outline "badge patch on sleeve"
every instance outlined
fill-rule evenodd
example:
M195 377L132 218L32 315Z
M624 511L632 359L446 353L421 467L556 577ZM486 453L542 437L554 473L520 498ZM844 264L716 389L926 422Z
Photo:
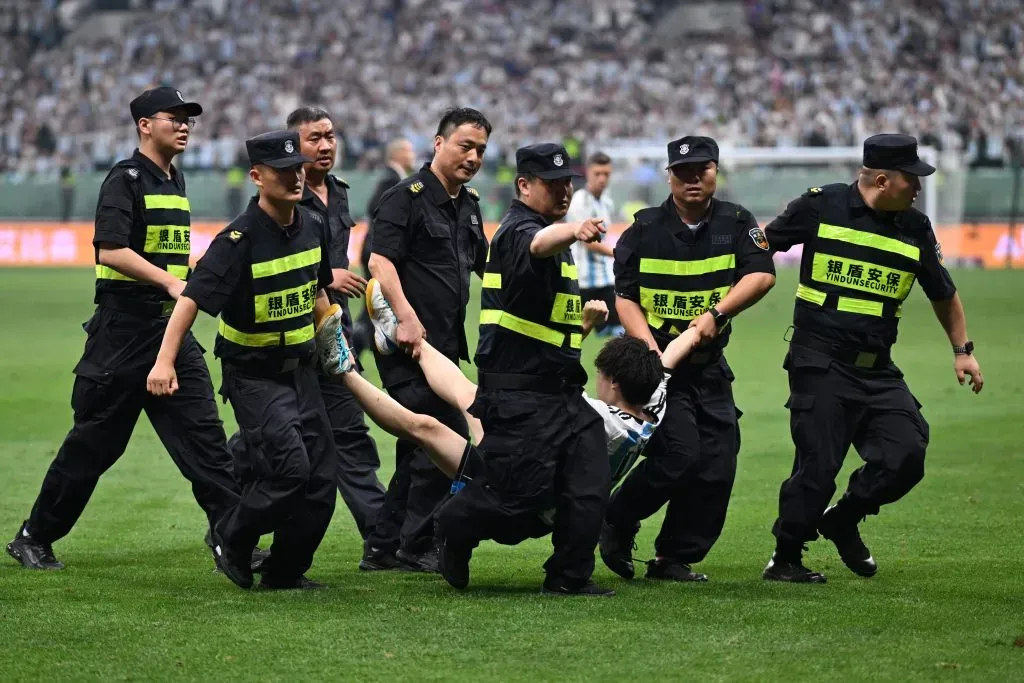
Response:
M939 263L942 264L944 259L943 260L943 255L941 246L936 240L935 248L935 252Z
M763 250L768 251L769 249L769 244L765 234L761 228L756 227L749 230L749 235L756 246Z

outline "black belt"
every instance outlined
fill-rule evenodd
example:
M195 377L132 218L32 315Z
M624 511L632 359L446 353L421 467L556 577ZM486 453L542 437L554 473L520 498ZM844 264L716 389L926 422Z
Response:
M241 372L243 374L260 377L272 377L293 372L297 370L315 364L315 355L307 358L290 358L258 362L254 361L242 362L227 359L223 359L223 364L229 369Z
M716 351L692 352L686 358L681 361L681 364L701 366L710 364L718 361L723 355L721 350L715 350Z
M478 388L486 390L508 390L558 394L582 390L582 384L579 380L556 375L548 376L507 373L480 373L478 377Z
M791 344L801 346L825 353L835 360L852 365L859 368L872 369L880 369L888 366L891 362L891 354L889 349L871 351L849 347L826 340L797 328L793 333Z
M161 303L151 302L141 302L132 300L125 297L111 294L103 294L98 297L97 305L102 308L118 311L139 317L152 319L169 317L176 302L172 300Z

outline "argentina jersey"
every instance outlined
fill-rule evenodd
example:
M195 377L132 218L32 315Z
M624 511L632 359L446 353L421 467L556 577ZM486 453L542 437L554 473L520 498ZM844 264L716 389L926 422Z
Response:
M616 407L585 395L587 401L603 419L606 436L607 448L612 478L613 489L630 470L643 452L665 413L668 375L666 374L644 409L646 419L642 420Z

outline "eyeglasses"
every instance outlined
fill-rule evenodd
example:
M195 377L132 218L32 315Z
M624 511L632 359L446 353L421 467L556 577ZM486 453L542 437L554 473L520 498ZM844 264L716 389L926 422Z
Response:
M165 118L152 116L154 117L147 117L153 120L167 121L173 123L176 128L187 127L190 129L194 128L197 122L196 118L192 117L182 118Z

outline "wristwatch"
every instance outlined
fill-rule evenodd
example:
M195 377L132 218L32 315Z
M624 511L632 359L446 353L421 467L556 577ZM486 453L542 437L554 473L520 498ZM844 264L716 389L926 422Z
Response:
M971 341L967 341L964 345L960 346L953 346L953 351L955 355L972 355L974 350L974 343Z
M716 307L712 306L707 310L712 316L718 329L724 328L730 321L731 317L727 314L720 312Z

